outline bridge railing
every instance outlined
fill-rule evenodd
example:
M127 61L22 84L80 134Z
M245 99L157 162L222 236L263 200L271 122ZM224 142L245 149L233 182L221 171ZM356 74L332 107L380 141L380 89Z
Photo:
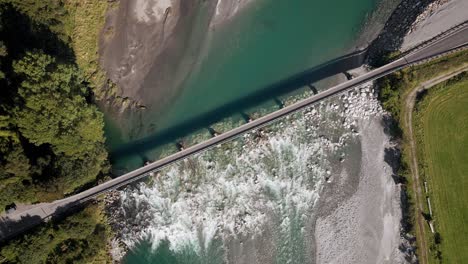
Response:
M158 171L176 162L210 149L218 145L234 139L254 129L260 129L273 123L285 116L291 114L304 108L319 102L324 99L336 96L341 94L364 83L370 82L406 67L414 65L418 65L445 55L463 50L467 48L466 44L460 47L456 47L447 51L441 52L421 60L410 62L403 62L406 56L413 54L429 46L437 40L454 33L464 27L468 26L468 21L454 27L447 33L441 34L427 42L421 48L413 49L404 56L386 65L376 69L364 75L355 78L324 91L279 110L259 118L249 123L244 124L234 130L244 127L239 133L230 134L233 130L223 133L204 142L195 145L138 169L123 175L104 183L110 185L104 189L93 192L94 187L83 192L90 192L76 202L82 203L94 198L110 190L116 189L142 179L157 171ZM382 71L370 77L364 78L365 76L378 71ZM137 172L140 170L142 171L133 176L128 175ZM336 90L332 90L341 86L345 88ZM277 115L270 120L271 115ZM318 101L313 99L321 97ZM122 180L125 176L129 179ZM364 53L366 49L359 51ZM389 69L381 70L386 67ZM111 183L115 180L115 184ZM205 144L211 141L208 145ZM74 196L64 199L65 200Z
M441 39L454 33L455 32L468 26L468 20L465 21L455 26L454 26L447 30L439 33L439 34L431 38L416 45L416 46L409 49L403 52L397 56L397 59L399 59L425 48L435 42Z
M238 133L226 137L226 134L232 132L230 131L226 132L208 140L173 154L167 157L157 161L136 170L146 169L144 168L149 167L168 159L168 161L147 170L135 176L121 182L112 185L105 189L93 193L81 199L80 202L84 202L94 198L99 195L110 190L119 188L123 186L139 180L176 162L184 159L188 157L210 149L218 145L229 141L239 137L255 129L260 129L273 123L287 115L288 115L319 102L324 99L333 97L341 94L357 86L374 80L405 67L404 63L403 65L392 68L383 72L379 73L372 77L361 80L356 78L341 84L344 85L349 82L354 81L352 85L336 92L330 93L323 98L317 101L313 100L309 103L307 101L323 95L329 90L322 92L284 108L252 121L255 125L249 126L252 123L247 123L237 128L238 129L246 126L247 128ZM217 140L212 144L210 144L205 147L200 148L200 146L211 140ZM133 171L109 181L117 180L122 177L129 177L127 175L136 171ZM269 115L281 113L273 119L268 119ZM196 150L191 151L194 147ZM259 124L255 124L256 120ZM178 157L171 159L171 158L176 156ZM92 189L86 190L91 191Z

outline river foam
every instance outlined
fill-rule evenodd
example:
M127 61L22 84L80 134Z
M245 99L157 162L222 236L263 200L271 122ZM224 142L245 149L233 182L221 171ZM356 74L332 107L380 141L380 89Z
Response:
M346 158L347 148L357 137L356 124L357 120L381 113L381 109L375 97L370 83L340 96L317 104L295 114L288 116L265 128L253 131L237 139L172 165L159 172L152 178L150 183L140 183L135 186L130 186L120 192L120 200L111 218L117 226L120 238L129 248L133 248L141 241L149 241L154 251L164 241L168 241L171 251L175 252L190 248L199 253L208 251L213 241L220 241L224 246L231 238L260 236L268 224L275 226L276 256L281 255L281 250L290 248L289 241L302 241L306 229L304 225L313 214L313 208L319 198L320 191L326 181L332 180L334 176L334 167ZM285 250L286 254L292 255L297 253ZM288 237L296 231L295 238Z

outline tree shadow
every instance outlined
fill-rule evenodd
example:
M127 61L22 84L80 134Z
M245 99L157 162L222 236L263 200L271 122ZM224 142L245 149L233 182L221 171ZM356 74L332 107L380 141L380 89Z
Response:
M0 218L0 245L4 244L9 240L36 226L37 226L44 222L40 216L33 216L29 215L21 216L21 220L12 220L7 216Z
M392 140L399 140L403 137L403 132L399 124L392 116L388 115L384 115L381 122L383 127L384 127L384 133L392 138L390 139Z
M83 210L87 205L88 204L92 202L92 200L85 202L74 202L68 203L63 206L58 207L55 211L53 215L51 216L51 220L53 223L57 223L61 221L67 217Z
M417 103L422 101L424 97L428 94L428 90L426 89L422 89L424 90L417 91L415 101L416 103L414 104L418 104Z
M0 245L8 243L10 240L15 238L28 231L33 231L33 229L38 228L47 221L49 221L55 226L67 217L76 213L84 209L88 203L92 202L90 201L81 203L77 202L68 203L62 206L60 206L55 210L53 214L45 219L38 215L31 215L26 213L21 216L20 220L14 220L8 217L8 214L0 218Z
M74 53L70 46L65 42L55 33L50 30L47 25L42 24L32 20L31 18L19 11L10 4L0 4L1 10L2 12L0 18L2 27L0 29L0 39L3 41L7 48L8 56L4 58L7 61L2 66L11 66L11 62L20 58L28 51L36 50L40 50L59 59L64 62L74 63L75 59Z
M138 154L144 157L144 152L161 146L170 143L174 142L180 138L200 129L208 127L224 118L238 114L245 110L282 96L310 84L334 75L362 66L368 50L364 49L347 54L317 66L311 68L280 81L264 87L246 96L230 102L210 111L199 115L186 122L181 123L153 134L141 139L126 143L112 150L110 154L111 161L133 154Z
M69 45L56 33L50 30L48 26L32 19L27 15L15 8L12 4L2 3L0 6L0 39L6 47L7 55L1 58L0 69L7 77L0 80L0 106L6 109L12 109L24 103L17 95L19 86L24 79L15 73L13 67L13 62L22 58L28 52L33 52L38 51L53 56L60 63L64 63L75 64L75 56L73 51ZM43 183L56 174L52 161L46 166L38 165L37 160L41 157L54 157L50 144L44 144L37 146L31 143L19 134L20 141L24 151L33 166L41 169L41 173L32 173L33 183Z
M395 184L406 184L407 182L406 178L399 175L401 166L400 162L401 158L401 154L400 150L396 147L389 147L384 149L384 161L389 165L392 170L392 174L391 176L394 181Z

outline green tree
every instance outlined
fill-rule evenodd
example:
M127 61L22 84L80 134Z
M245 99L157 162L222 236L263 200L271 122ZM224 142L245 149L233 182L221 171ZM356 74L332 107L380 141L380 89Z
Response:
M2 166L0 166L0 179L10 178L10 182L13 178L17 181L25 179L29 179L30 171L30 165L29 160L24 153L22 148L19 144L15 142L11 147L4 157Z
M19 138L13 126L11 118L5 115L0 117L0 155L0 179L0 188L10 184L16 183L17 184L25 179L30 179L30 164L29 160L26 156L20 143Z
M64 155L74 159L83 158L88 152L92 152L97 146L104 144L103 127L103 117L96 107L87 103L85 97L87 90L77 68L73 65L56 63L55 59L48 55L41 53L28 53L23 59L14 63L14 71L25 79L20 85L18 93L24 102L24 106L16 111L17 125L22 135L35 145L50 144L56 155Z
M10 116L6 115L0 115L0 151L4 152L3 151L2 149L6 147L5 144L11 140L14 141L18 141L18 137L14 130L12 128L12 124Z
M110 263L109 257L106 251L106 244L109 237L109 231L104 227L105 217L96 205L91 205L83 210L58 222L51 221L37 228L30 233L17 238L0 248L0 263L102 263Z
M52 168L53 179L50 174L44 187L50 192L57 192L63 194L71 193L77 188L96 179L97 176L107 164L107 153L104 147L103 122L103 116L94 105L87 102L88 89L75 65L69 64L57 63L55 58L40 52L28 52L21 60L14 62L13 68L18 77L22 79L18 89L18 95L22 102L21 106L14 108L15 123L24 139L38 147L49 146L53 153L52 159L39 157L33 171L38 174L44 174L44 169Z
M0 60L7 55L7 51L6 47L3 42L4 41L0 41ZM3 71L0 70L0 80L5 79L5 75ZM1 66L1 61L0 63L0 68ZM1 12L0 14L1 16ZM1 26L0 28L1 30Z
M39 24L46 25L51 31L60 36L61 40L68 41L68 38L66 32L66 28L70 28L70 25L63 25L67 20L67 11L64 7L64 2L67 0L49 0L45 1L31 0L2 0L1 2L5 3L10 4L33 20L34 23Z

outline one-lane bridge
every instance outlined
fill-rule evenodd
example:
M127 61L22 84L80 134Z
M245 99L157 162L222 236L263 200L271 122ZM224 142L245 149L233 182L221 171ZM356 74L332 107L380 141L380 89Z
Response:
M400 58L394 61L355 78L330 88L315 95L269 114L198 144L185 149L140 168L77 194L51 203L40 204L30 209L2 216L0 223L0 241L7 239L21 232L38 224L57 213L84 202L106 192L123 186L147 176L152 172L159 170L168 165L232 139L249 131L255 129L262 127L278 119L301 109L305 107L346 91L361 84L371 81L389 74L403 68L440 56L447 53L466 48L468 45L468 23L465 23L439 36L430 42L425 44Z

